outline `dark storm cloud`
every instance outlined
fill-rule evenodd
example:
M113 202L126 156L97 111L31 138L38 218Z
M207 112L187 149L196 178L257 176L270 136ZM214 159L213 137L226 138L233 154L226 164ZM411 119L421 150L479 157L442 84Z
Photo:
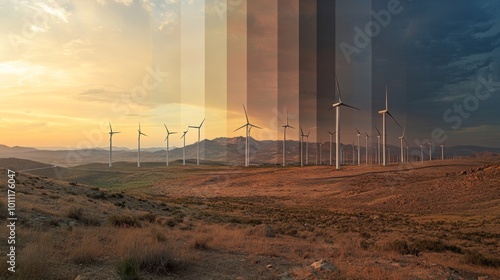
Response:
M396 114L407 116L407 121L416 135L429 134L435 127L441 127L446 131L455 130L450 122L445 121L443 115L449 110L454 110L455 105L463 106L468 97L474 94L480 82L478 78L491 79L495 82L500 81L500 73L498 72L500 39L500 26L496 16L500 9L500 3L489 1L435 1L428 0L424 1L400 1L404 12L393 17L390 23L372 43L373 58L372 58L374 103L382 105L382 89L385 85L385 81L389 83L392 107ZM459 129L489 125L500 125L500 120L493 116L499 103L498 90L486 100L481 100L475 109L467 118L463 117ZM374 3L373 10L378 11L384 8L384 3ZM464 137L458 141L466 142L470 140Z

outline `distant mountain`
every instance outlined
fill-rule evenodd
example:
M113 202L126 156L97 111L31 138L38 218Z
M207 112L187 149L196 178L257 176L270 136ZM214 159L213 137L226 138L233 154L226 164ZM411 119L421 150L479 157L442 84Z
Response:
M26 152L37 151L37 149L29 147L22 147L18 146L10 147L5 145L1 145L0 143L0 154L9 153L22 153Z
M99 148L83 150L59 150L53 151L22 147L8 147L0 144L0 158L13 157L66 167L94 163L107 163L109 158L109 152L107 148ZM200 142L200 158L202 162L217 162L230 165L240 165L244 163L245 155L245 137L225 138L221 137L210 140L206 139ZM282 140L274 141L270 140L260 141L250 138L250 160L252 164L280 164L282 159ZM500 148L492 148L477 146L452 146L446 147L445 154L446 158L471 156L478 157L490 157L496 154L500 154ZM329 142L323 142L320 154L319 143L308 143L309 163L315 164L320 158L326 164L329 160ZM141 149L141 161L146 162L164 162L166 157L165 147L155 147ZM117 147L113 147L113 162L135 162L137 158L137 150ZM293 140L287 140L287 162L292 163L298 163L300 159L300 142ZM191 162L196 160L197 150L197 142L186 146L185 152L187 160ZM174 148L168 153L170 161L183 160L183 148ZM343 150L346 162L352 162L352 144L344 145ZM391 161L397 160L400 153L400 146L390 146ZM409 150L415 161L420 155L420 148L414 147ZM371 144L369 154L370 160L374 162L376 145ZM434 147L433 158L438 159L441 155L440 147ZM365 157L365 149L362 145L361 152L363 162ZM424 148L425 157L428 157L428 150ZM304 142L304 151L307 146Z

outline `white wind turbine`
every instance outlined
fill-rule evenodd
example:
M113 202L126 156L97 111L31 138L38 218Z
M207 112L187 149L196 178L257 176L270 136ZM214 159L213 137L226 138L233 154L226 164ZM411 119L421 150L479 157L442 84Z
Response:
M166 165L169 166L169 137L171 134L175 134L178 132L170 132L167 127L165 123L164 125L167 133L165 140L163 141L166 141Z
M386 100L385 105L386 105L384 110L380 110L378 113L382 114L383 124L382 141L383 159L383 163L382 161L383 166L386 166L386 153L387 141L386 122L386 114L390 116L399 127L401 128L401 127L394 117L390 114L388 107L388 101L387 84L386 86Z
M358 158L357 160L358 162L358 166L360 166L360 161L361 163L360 158L360 136L361 134L359 130L358 131L356 127L357 136L358 144L358 156L357 154Z
M429 141L429 156L431 162L432 160L432 141Z
M323 144L320 137L319 150L319 165L322 165L322 146Z
M303 157L304 152L303 147L303 139L306 135L303 131L301 127L299 127L300 129L300 156L301 166L302 168L304 164Z
M197 165L199 165L199 154L200 146L199 148L200 142L200 134L201 128L205 120L204 118L203 120L199 126L190 126L187 128L193 128L198 129L198 133L197 150Z
M423 164L424 159L423 154L423 144L419 145L421 146L421 161Z
M330 159L329 157L330 164L329 164L331 167L332 163L332 138L333 134L337 133L335 132L333 132L333 133L329 131L327 131L329 134L330 148L329 152L330 150Z
M407 144L408 146L404 147L406 148L406 161L409 162L410 162L409 153L409 147L408 143L406 141L405 139L405 141Z
M380 166L380 139L381 135L380 132L377 127L375 127L378 135L377 136L377 162Z
M111 123L109 123L109 127L110 129L109 133L110 137L109 140L110 144L109 155L109 167L112 167L112 138L114 134L117 134L121 132L114 132L112 129Z
M181 135L181 139L183 139L183 165L185 165L185 147L186 137L185 137L189 129L189 126L188 128L185 132L184 130L182 137Z
M401 161L403 164L404 160L404 155L403 140L408 144L405 138L405 134L406 124L403 129L403 131L402 136L399 137L400 141L401 157ZM408 158L407 159L408 161Z
M249 121L247 112L245 106L243 105L244 110L246 119L246 124L245 124L238 128L234 130L234 132L240 129L245 127L246 129L246 140L245 159L245 167L248 167L249 165L249 142L250 130L253 126L254 127L261 129L261 127L256 126L250 123Z
M284 128L284 132L283 149L283 167L287 166L286 165L286 132L287 128L291 128L293 129L295 128L289 125L288 117L288 113L287 112L286 121L286 125L281 126Z
M336 110L336 169L339 170L340 168L340 152L341 148L340 143L340 107L343 106L354 109L359 110L358 108L348 105L342 102L341 95L341 93L338 80L335 74L336 83L337 85L338 95L339 95L337 103L332 104L332 106L329 110L333 109L334 107Z
M440 145L442 153L442 160L444 160L444 156L445 142L441 145Z
M309 160L308 153L308 147L309 145L308 138L310 134L310 129L307 134L303 136L306 138L306 158L305 162L307 162L304 164L308 165L308 158Z
M368 132L365 132L366 148L365 154L366 154L365 156L366 160L365 158L366 162L366 165L368 165L368 148L369 150L368 143L368 139L370 136L366 133Z
M140 143L141 135L147 136L146 134L142 133L140 125L140 124L139 122L138 137L138 167L140 167L141 160L140 155Z

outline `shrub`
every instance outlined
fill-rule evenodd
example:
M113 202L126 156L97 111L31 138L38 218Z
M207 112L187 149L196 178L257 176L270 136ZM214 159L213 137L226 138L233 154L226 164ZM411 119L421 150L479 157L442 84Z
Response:
M72 206L68 209L67 216L67 217L76 220L80 220L80 217L81 219L83 213L83 209L82 208L78 208L74 206Z
M417 256L421 253L420 252L414 245L410 244L406 241L402 240L396 240L392 241L387 244L387 249L393 251L394 251L403 255L413 255Z
M109 218L109 219L112 225L116 227L141 227L141 225L139 221L136 217L125 215L114 215Z
M136 280L140 279L139 276L139 265L136 259L130 257L120 261L117 265L116 270L121 280Z
M492 267L500 267L500 259L487 257L483 255L480 253L471 251L467 251L465 255L465 261L470 264L483 266Z

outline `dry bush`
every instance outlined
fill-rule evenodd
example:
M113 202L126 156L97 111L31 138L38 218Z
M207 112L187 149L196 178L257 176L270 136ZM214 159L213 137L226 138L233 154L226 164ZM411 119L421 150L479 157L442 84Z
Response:
M79 207L72 206L68 208L66 215L66 217L76 220L87 226L100 226L100 221L96 218L88 214L89 213L85 214L83 209Z
M488 267L492 267L496 268L500 267L500 260L499 258L487 257L483 255L480 253L471 251L467 251L465 254L465 262L474 265L476 265Z
M121 279L134 279L136 272L142 273L146 272L160 275L164 275L184 270L187 266L197 256L189 250L186 246L181 246L180 241L174 244L170 243L168 239L165 241L159 241L156 235L161 230L157 228L148 231L146 228L136 229L122 229L116 232L115 239L116 245L116 254L122 258L117 265L117 271L120 275ZM169 234L168 237L175 238Z
M74 263L79 264L94 264L98 263L103 254L102 245L99 241L98 234L85 234L82 238L76 245L70 253L71 259Z
M18 256L15 275L17 279L38 279L42 280L47 279L47 280L62 279L61 272L57 270L57 262L53 240L54 236L47 233L37 233L38 240L28 244L18 252Z
M113 226L118 227L141 227L141 225L138 218L134 216L126 215L113 215L109 217L109 220Z

